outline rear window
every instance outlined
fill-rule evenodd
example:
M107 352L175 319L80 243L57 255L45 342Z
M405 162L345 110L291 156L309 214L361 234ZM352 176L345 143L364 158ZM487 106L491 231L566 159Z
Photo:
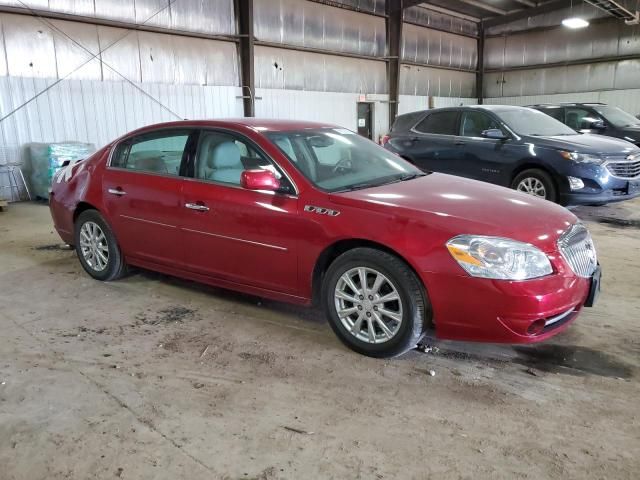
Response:
M421 122L414 129L423 133L447 135L458 135L458 111L444 111L442 112L435 112L430 114Z
M424 116L425 112L423 111L418 111L398 116L395 121L391 129L391 132L400 132L409 130Z

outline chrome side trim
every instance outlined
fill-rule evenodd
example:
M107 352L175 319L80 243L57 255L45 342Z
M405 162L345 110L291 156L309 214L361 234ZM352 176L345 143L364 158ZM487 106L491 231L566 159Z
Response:
M280 246L262 243L223 235L210 233L192 229L184 228L183 230L188 232L200 234L230 240L254 245L286 252L288 248Z
M576 310L573 308L569 309L569 310L554 317L552 317L545 321L545 327L547 327L556 323L562 320L574 312Z
M120 215L121 218L125 218L131 220L138 221L144 223L152 224L160 226L162 226L175 229L179 227L172 225L170 225L166 224L149 220L130 216L126 215Z

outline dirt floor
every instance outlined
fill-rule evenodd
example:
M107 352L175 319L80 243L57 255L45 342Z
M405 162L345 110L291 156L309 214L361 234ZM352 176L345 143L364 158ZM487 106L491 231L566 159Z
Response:
M0 479L294 479L639 479L640 469L640 199L623 204L574 210L592 230L604 271L603 293L596 308L586 311L567 332L534 348L436 342L437 351L411 353L391 361L374 360L352 353L340 344L318 312L215 289L148 272L139 272L113 284L93 281L82 270L73 251L61 249L45 205L13 203L0 217Z

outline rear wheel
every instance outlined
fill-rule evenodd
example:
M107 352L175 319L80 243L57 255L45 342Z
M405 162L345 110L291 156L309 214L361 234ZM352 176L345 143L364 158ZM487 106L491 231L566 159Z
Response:
M513 181L512 186L513 189L541 198L554 202L557 202L557 193L555 185L550 175L545 171L538 169L528 169L517 175Z
M126 274L126 266L124 258L111 229L100 213L95 210L86 210L79 215L75 225L75 240L76 250L81 264L87 273L96 279L104 281L116 280Z
M372 248L356 248L345 253L336 259L328 269L323 286L323 295L324 305L329 317L330 325L340 340L353 350L362 354L380 358L397 356L415 347L424 334L424 330L427 302L420 283L411 269L402 261L393 255Z

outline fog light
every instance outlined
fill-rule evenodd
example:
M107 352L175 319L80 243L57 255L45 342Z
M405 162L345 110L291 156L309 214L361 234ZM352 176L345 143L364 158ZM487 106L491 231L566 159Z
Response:
M582 180L579 178L568 176L568 180L570 185L570 189L573 190L579 190L583 188L584 188L584 184Z
M540 319L535 321L528 327L527 332L530 335L536 335L540 333L545 327L546 323L544 319Z

